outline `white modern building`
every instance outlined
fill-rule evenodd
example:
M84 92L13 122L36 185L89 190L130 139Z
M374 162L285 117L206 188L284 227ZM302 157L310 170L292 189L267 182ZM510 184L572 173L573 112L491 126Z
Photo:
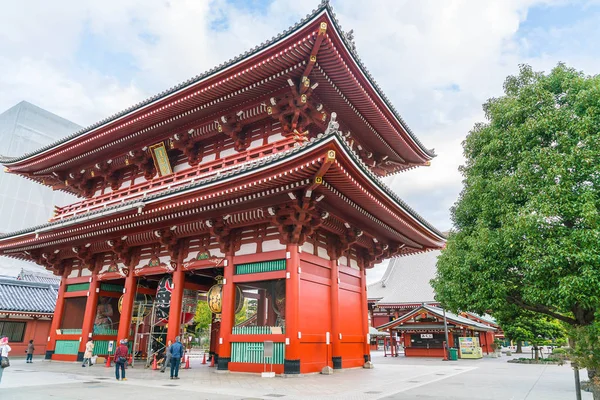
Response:
M0 115L0 156L19 156L37 150L82 128L78 125L23 100ZM52 216L54 205L65 205L74 201L72 195L63 192L53 191L43 185L0 171L0 233L8 233L46 222ZM24 266L31 268L30 264L4 257L0 263L0 274L15 275Z

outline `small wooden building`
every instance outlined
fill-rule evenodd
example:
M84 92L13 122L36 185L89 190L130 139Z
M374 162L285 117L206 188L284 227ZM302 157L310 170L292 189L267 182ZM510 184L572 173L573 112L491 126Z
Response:
M379 331L389 331L391 336L399 336L404 348L405 356L438 357L444 357L445 330L444 325L444 309L424 304L401 317L378 327ZM488 354L492 351L491 346L496 328L446 311L449 347L459 348L459 337L474 337L479 338L479 342L483 352Z
M11 347L11 356L25 356L25 351L30 340L34 340L35 354L45 354L47 342L57 297L60 280L52 276L46 277L39 277L22 273L17 279L5 277L0 278L0 337L7 336Z

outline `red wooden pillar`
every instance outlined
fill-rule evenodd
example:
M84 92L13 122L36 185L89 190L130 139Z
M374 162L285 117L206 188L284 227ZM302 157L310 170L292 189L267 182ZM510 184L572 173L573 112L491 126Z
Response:
M286 342L284 366L284 374L300 374L300 357L299 320L298 316L299 308L299 276L298 272L300 264L299 249L298 244L288 244L287 249L288 257L286 265L286 289L285 312L285 326Z
M71 268L65 268L61 278L61 282L59 288L55 309L51 325L49 338L48 339L48 345L46 349L45 359L51 359L55 349L56 345L57 334L56 331L60 329L60 325L62 320L64 308L64 296L66 288L66 281L71 271Z
M93 330L96 314L98 299L98 294L100 287L100 283L97 277L97 273L94 271L90 279L90 284L89 286L83 323L81 340L79 348L78 361L82 361L88 339L92 337L93 333Z
M129 272L125 280L124 292L121 312L118 331L117 341L124 339L128 339L130 331L131 325L133 307L136 295L136 286L137 280L134 273L134 268L133 266L129 268Z
M363 356L364 358L364 362L367 363L370 359L370 347L368 337L369 333L368 314L368 304L367 291L366 268L362 264L360 274L361 272L361 282L360 280L361 290L362 326L363 330L364 350Z
M330 261L331 275L331 331L332 359L333 369L342 369L341 342L339 335L340 335L339 305L339 267L337 258Z
M177 268L173 273L173 289L171 294L171 298L168 323L167 340L171 340L175 343L175 338L180 335L183 294L185 282L185 272L181 263L178 263Z
M228 370L228 364L231 360L231 349L230 338L233 326L235 315L235 286L233 282L234 268L234 257L232 251L226 257L224 269L224 278L222 292L222 309L219 339L218 364L217 370Z

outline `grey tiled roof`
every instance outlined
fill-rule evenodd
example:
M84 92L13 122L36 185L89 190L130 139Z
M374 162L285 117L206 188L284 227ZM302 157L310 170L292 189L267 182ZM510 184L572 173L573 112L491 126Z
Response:
M30 233L40 229L44 229L53 226L58 227L62 224L73 220L104 213L111 210L135 204L141 201L147 203L165 196L196 188L246 172L258 169L292 155L319 145L321 143L333 137L342 145L350 156L367 176L383 191L397 202L398 206L404 209L410 215L439 237L445 239L444 235L409 206L400 198L362 162L339 132L334 130L317 136L302 144L287 150L269 155L250 163L241 165L231 169L194 182L179 186L140 198L136 198L122 203L81 214L58 221L54 221L37 226L6 234L0 235L0 239L8 238L17 235Z
M435 293L429 282L429 281L435 277L437 259L440 254L439 249L427 252L414 254L408 256L395 258L391 260L384 275L381 280L368 286L367 289L367 295L370 300L377 300L380 304L425 303L431 303L435 302Z
M53 313L55 308L58 288L56 285L34 282L29 282L13 279L0 279L0 312L4 311L23 312L46 313Z
M57 287L60 285L60 277L54 276L50 274L46 274L36 273L31 271L27 271L22 269L20 273L16 279L21 281L42 283L54 285Z
M421 313L423 309L439 318L443 318L444 310L440 308L427 305L423 305L418 307L417 307L407 314L393 321L391 321L376 328L379 329L384 329L400 323L405 320L409 319L413 316ZM446 310L445 314L448 324L454 324L468 326L480 330L494 331L496 328L460 316Z
M415 135L385 95L357 54L352 43L348 39L337 19L332 7L327 0L322 0L318 8L313 11L300 21L283 32L267 41L224 63L145 100L83 129L78 130L71 135L33 152L17 157L4 157L0 155L0 162L8 164L23 160L33 155L38 154L85 134L152 103L193 85L206 78L216 74L239 62L252 56L276 43L300 29L307 23L324 11L328 13L344 44L364 74L383 101L419 148L431 157L435 156L434 151L426 148Z

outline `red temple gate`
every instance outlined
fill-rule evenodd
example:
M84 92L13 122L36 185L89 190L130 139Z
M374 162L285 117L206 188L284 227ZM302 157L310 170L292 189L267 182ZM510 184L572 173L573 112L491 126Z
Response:
M222 275L220 322L213 324L214 341L209 344L221 370L259 372L263 367L262 343L267 340L275 342L274 371L289 374L316 372L329 365L335 369L361 366L370 360L365 271L386 258L442 247L445 237L411 209L382 183L379 177L428 164L433 156L414 136L360 62L351 39L342 32L327 2L291 30L229 62L34 153L1 160L8 171L84 198L81 202L58 208L49 223L0 237L0 254L32 261L63 277L48 345L47 358L73 361L81 357L88 336L100 344L133 336L134 302L139 295L149 295L160 305L167 289L170 294L166 339L180 335L184 289L207 292ZM259 302L254 326L234 327L237 288ZM167 288L159 284L167 274L173 278ZM61 330L64 323L81 327Z

